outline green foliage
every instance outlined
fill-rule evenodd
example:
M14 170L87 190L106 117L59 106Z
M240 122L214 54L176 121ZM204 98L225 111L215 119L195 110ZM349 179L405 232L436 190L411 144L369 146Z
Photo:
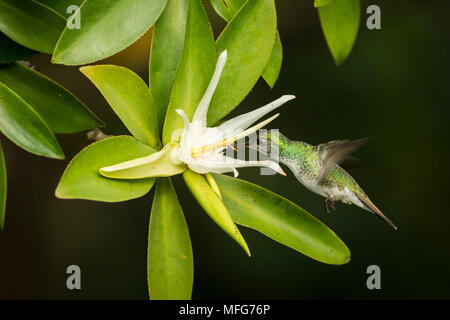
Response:
M133 43L143 35L154 23L159 17L166 6L167 0L135 0L131 2L127 0L118 0L114 1L106 0L85 0L80 8L80 14L82 18L82 28L69 30L67 26L62 33L53 54L52 62L69 65L79 65L94 62L110 56L124 49Z
M219 53L228 49L228 60L212 100L208 115L208 124L215 124L233 110L247 95L253 87L265 68L270 58L275 39L276 27L276 16L274 0L248 0L242 8L233 18L220 35L216 42L216 51Z
M262 76L269 86L273 88L275 84L278 79L281 69L283 52L282 45L279 33L276 33L275 41L269 61L266 66L262 74Z
M55 194L58 198L69 199L82 199L107 202L117 202L124 201L140 197L144 195L150 190L154 183L154 178L135 180L122 180L108 179L101 176L99 172L100 168L108 166L135 158L147 156L156 151L145 145L140 143L132 137L128 136L116 136L116 137L105 139L91 144L74 157L64 172L55 192Z
M171 160L173 155L172 154L173 150L178 147L177 143L172 142L166 145L165 145L163 149L157 152L145 157L134 159L131 161L122 163L105 168L100 168L100 173L105 177L117 179L138 179L154 177L169 177L181 173L186 170L186 165L183 163L175 163Z
M319 7L326 5L333 1L334 0L314 0L314 7L318 8Z
M0 82L18 95L32 107L42 118L54 133L74 133L99 127L103 125L101 121L79 100L67 90L52 80L41 74L27 67L17 64L11 64L9 65L0 65Z
M191 243L188 228L183 213L172 184L170 178L162 178L158 179L150 217L148 248L148 261L147 265L148 273L148 286L150 299L156 300L167 299L182 300L191 298L193 282L193 257Z
M183 121L179 115L174 111L177 109L183 109L188 117L191 118L207 87L214 71L214 67L216 62L214 42L212 30L205 12L198 0L188 0L187 21L183 52L176 73L166 117L163 132L163 143L166 144L171 141L176 141L181 133L179 130L183 127Z
M278 78L281 69L282 57L282 46L280 36L277 30L275 42L273 47L271 56L262 74L262 76L269 86L273 88ZM225 5L225 0L210 0L216 12L225 20L229 22L236 13L242 6L245 2L245 0L227 0Z
M32 1L38 2L54 10L62 15L66 17L68 16L67 9L69 6L73 5L80 6L83 2L85 0L34 0Z
M0 82L0 131L16 144L26 150L32 153L52 158L61 159L65 157L56 139L48 126L26 101L25 101L13 91Z
M0 141L0 231L2 231L4 227L5 221L6 197L7 195L7 177L6 166L2 146Z
M157 149L160 145L155 103L149 89L141 78L133 72L127 68L110 65L99 65L95 66L86 66L79 69L85 75L93 82L128 129L139 141Z
M350 251L342 241L326 226L299 206L284 198L266 189L248 182L223 175L214 174L222 194L225 205L234 221L238 224L255 229L269 237L310 257L321 262L331 264L346 264L350 259Z
M3 48L0 52L0 64L7 63L28 58L32 56L35 52L20 45L13 41L4 34L0 32L0 48Z
M189 189L200 205L216 224L221 228L243 248L246 253L250 256L250 251L247 244L241 234L239 230L233 221L226 207L222 201L206 180L204 176L187 169L183 174L183 177Z
M117 136L93 143L76 155L64 171L55 193L58 198L116 202L130 200L147 194L155 182L154 176L164 177L182 173L185 182L194 197L213 221L231 237L250 255L248 246L235 223L255 229L273 239L318 261L330 264L344 264L350 260L350 251L330 229L297 205L259 186L223 175L202 175L188 169L186 163L172 160L179 150L178 142L184 120L174 111L181 108L191 119L211 79L218 54L227 49L228 59L209 108L208 123L213 125L229 114L247 95L261 76L272 88L280 73L283 49L277 29L277 20L274 0L210 0L216 12L228 22L216 42L207 16L200 0L73 0L50 0L26 1L0 0L0 48L0 63L8 63L29 57L36 51L53 54L52 62L67 65L82 65L106 58L128 47L154 25L149 65L149 87L132 71L122 67L109 65L86 66L80 69L96 86L133 136ZM80 101L60 85L37 72L18 64L0 65L0 130L11 140L24 149L36 154L59 159L64 156L53 133L73 133L102 126L101 121ZM150 219L147 268L150 299L187 299L191 298L193 279L193 257L188 228L170 178L158 178ZM350 53L359 27L359 0L315 0L325 37L336 63L340 65ZM6 173L3 153L0 145L0 229L3 228L6 197ZM67 6L80 5L81 29L68 29L65 24Z
M151 91L156 103L158 114L158 122L160 130L162 130L174 79L177 67L182 53L186 26L187 6L188 0L168 0L167 6L163 13L154 26L149 65L149 80Z
M61 15L37 2L29 1L5 0L0 0L0 31L7 35L11 39L25 47L38 51L46 53L52 53L59 36L65 25L65 19Z
M242 6L246 1L247 0L211 0L211 3L216 12L226 21L230 21L235 14Z
M321 25L329 48L333 56L336 65L341 65L348 57L353 47L358 31L360 20L360 0L335 0L329 4L322 6L318 9Z

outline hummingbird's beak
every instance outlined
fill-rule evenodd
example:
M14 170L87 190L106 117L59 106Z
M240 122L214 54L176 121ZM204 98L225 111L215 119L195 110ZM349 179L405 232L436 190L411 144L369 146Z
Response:
M396 230L398 230L398 229L391 220L384 215L380 210L378 210L374 212L376 215L385 221L389 224Z
M361 202L366 206L368 210L374 213L379 217L388 223L390 226L396 230L398 230L397 228L391 220L387 217L368 199L363 197L356 193L354 193Z

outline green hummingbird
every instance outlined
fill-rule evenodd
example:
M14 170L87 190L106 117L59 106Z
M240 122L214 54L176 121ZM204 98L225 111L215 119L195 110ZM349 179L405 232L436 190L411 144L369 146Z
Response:
M269 157L273 158L272 154L278 155L278 160L289 168L294 174L298 181L311 191L325 197L325 206L328 213L330 205L335 210L335 201L340 201L346 204L353 204L375 214L387 222L397 231L397 228L372 202L366 194L349 173L348 173L339 165L350 156L348 155L364 143L368 139L350 140L337 140L315 146L299 141L292 141L277 131L269 131L265 134L260 134L256 143L250 143L249 147L253 149L258 148L259 152ZM278 152L271 152L272 147L274 150L278 147Z

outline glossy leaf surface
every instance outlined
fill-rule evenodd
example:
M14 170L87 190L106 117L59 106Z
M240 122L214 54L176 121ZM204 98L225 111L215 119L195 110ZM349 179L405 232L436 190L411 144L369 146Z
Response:
M60 85L49 78L34 70L18 64L12 64L10 65L0 66L0 81L24 100L43 118L53 132L58 133L73 133L91 129L103 126L102 122L78 99L67 90Z
M65 18L53 10L37 2L32 1L0 0L0 31L16 42L28 48L45 53L52 53L61 32L65 26Z
M80 68L80 71L93 82L128 129L138 140L152 147L156 148L160 146L158 125L157 120L156 107L150 91L142 79L136 74L127 68L111 65L98 65L94 66L88 66Z
M211 187L203 175L194 172L190 170L186 170L183 174L183 177L189 189L200 205L215 223L221 228L242 247L250 257L250 252L248 246L227 210L223 202Z
M78 65L90 63L106 58L126 48L140 38L155 22L161 14L166 6L167 0L117 0L113 1L109 0L85 0L80 7L80 18L81 20L79 29L70 29L66 27L61 35L53 54L52 62L61 64L72 65Z
M177 67L181 56L185 34L187 9L187 0L168 0L168 3L163 13L154 26L149 66L149 81L152 94L155 100L158 113L158 121L159 127L162 131L164 121L168 106L171 91Z
M238 179L223 175L214 174L214 178L219 186L225 204L234 221L238 224L252 228L285 245L318 261L330 264L346 264L350 259L350 251L338 236L324 224L296 204L268 190L254 184Z
M159 300L183 300L191 298L193 283L193 257L191 243L188 228L184 217L183 212L172 184L170 178L163 178L157 180L156 190L151 212L149 230L147 272L148 270L148 286L150 299Z
M276 18L275 5L273 0L248 0L228 24L219 37L216 42L216 49L218 54L227 49L228 53L228 60L212 100L208 115L208 123L211 125L222 119L230 112L243 100L253 87L265 68L270 58L275 39L276 27Z
M181 133L181 128L183 128L183 119L174 111L177 109L183 109L190 120L211 79L215 66L216 62L214 42L212 30L205 12L199 0L189 0L186 31L183 50L180 62L175 77L163 131L163 143L166 144L171 141L176 141Z
M335 0L328 4L319 8L318 9L323 32L330 50L335 61L336 65L341 65L347 58L351 52L357 36L360 20L360 0Z
M12 141L19 146L27 151L35 154L52 158L61 159L65 157L56 139L48 126L36 112L21 98L2 83L0 81L0 131Z
M280 36L277 30L275 41L270 58L262 74L262 76L269 86L273 88L278 78L281 69L282 57L282 46ZM242 6L246 1L244 0L210 0L216 12L226 21L230 21L235 14Z
M136 158L146 156L156 151L145 145L140 143L134 138L130 136L117 136L112 138L108 138L94 143L88 146L75 156L65 170L56 190L55 194L58 198L67 199L82 199L109 202L117 202L124 201L140 197L146 194L152 187L155 179L125 180L108 179L100 175L99 170L100 168Z

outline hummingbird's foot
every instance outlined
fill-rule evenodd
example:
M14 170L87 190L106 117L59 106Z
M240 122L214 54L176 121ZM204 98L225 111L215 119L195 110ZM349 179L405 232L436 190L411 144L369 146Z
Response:
M325 199L325 206L327 213L331 213L330 209L329 208L329 204L334 211L336 209L334 201L329 197Z

